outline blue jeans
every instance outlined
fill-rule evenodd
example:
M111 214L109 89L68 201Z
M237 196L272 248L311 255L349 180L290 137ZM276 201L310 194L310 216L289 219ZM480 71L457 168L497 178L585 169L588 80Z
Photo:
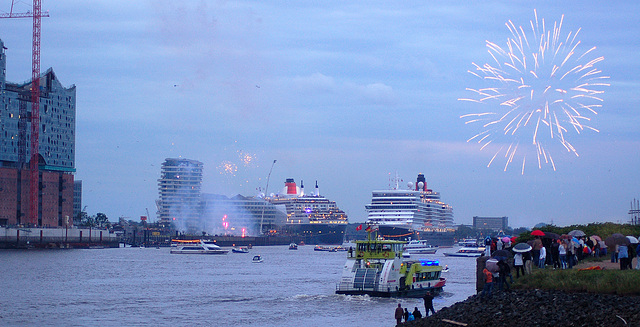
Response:
M493 282L489 282L491 283L485 283L484 286L483 290L481 294L481 298L484 298L486 294L489 298L491 297L491 293L493 286Z
M559 256L561 267L561 269L566 269L567 267L567 258L566 254L560 254Z
M539 263L539 268L540 268L544 269L545 265L546 258L540 258Z

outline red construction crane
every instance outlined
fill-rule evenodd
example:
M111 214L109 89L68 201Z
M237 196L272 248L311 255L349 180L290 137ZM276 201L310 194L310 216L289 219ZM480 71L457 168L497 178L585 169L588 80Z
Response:
M31 114L30 118L31 124L31 145L30 172L29 176L30 186L29 212L28 223L32 225L39 225L38 222L39 173L39 135L40 117L39 113L40 103L40 87L39 83L40 71L40 49L41 27L41 17L49 17L48 12L41 13L41 0L33 0L33 11L24 13L13 13L14 0L12 1L11 10L8 14L0 14L0 18L22 18L33 17L32 60L32 70L31 97ZM26 147L26 142L21 143Z

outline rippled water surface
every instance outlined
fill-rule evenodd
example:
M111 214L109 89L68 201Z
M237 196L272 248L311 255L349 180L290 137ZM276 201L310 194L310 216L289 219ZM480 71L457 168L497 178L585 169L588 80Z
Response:
M346 256L345 252L313 252L313 246L300 246L296 252L285 246L267 247L254 247L248 254L208 255L171 255L168 248L135 248L76 250L12 250L0 251L0 309L0 326L239 326L395 326L393 313L398 301L412 310L416 305L423 311L422 299L386 299L334 294ZM449 265L450 271L442 275L448 278L444 292L433 301L436 310L467 298L475 292L475 258L447 258L440 253L453 249L440 249L437 254L427 257L440 259L442 265ZM259 264L250 262L254 254L261 254L265 262Z

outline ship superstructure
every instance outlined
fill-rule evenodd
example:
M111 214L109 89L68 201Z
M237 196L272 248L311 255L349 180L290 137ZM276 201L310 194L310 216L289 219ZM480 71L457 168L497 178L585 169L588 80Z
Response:
M286 211L287 219L284 230L290 233L304 236L307 244L342 244L344 238L344 234L348 221L346 213L338 207L335 201L332 201L321 195L316 181L315 192L305 195L303 182L299 188L292 178L288 178L285 183L285 187L281 193L273 196L267 200Z
M419 174L415 185L409 182L408 189L402 190L397 188L389 190L373 191L371 203L365 206L368 213L367 225L377 226L379 235L385 238L402 240L415 239L427 239L435 245L453 245L453 207L441 201L439 193L427 188L426 180L423 174Z

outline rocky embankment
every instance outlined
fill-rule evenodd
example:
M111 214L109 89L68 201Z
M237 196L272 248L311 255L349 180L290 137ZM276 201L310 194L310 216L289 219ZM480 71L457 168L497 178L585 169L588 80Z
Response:
M479 295L470 296L467 300L442 309L432 316L415 321L402 324L402 326L444 326L448 327L463 326L603 326L611 327L616 326L640 326L640 296L622 296L598 294L574 293L568 293L560 291L526 290L514 290L510 292L495 292L490 299L481 299Z

